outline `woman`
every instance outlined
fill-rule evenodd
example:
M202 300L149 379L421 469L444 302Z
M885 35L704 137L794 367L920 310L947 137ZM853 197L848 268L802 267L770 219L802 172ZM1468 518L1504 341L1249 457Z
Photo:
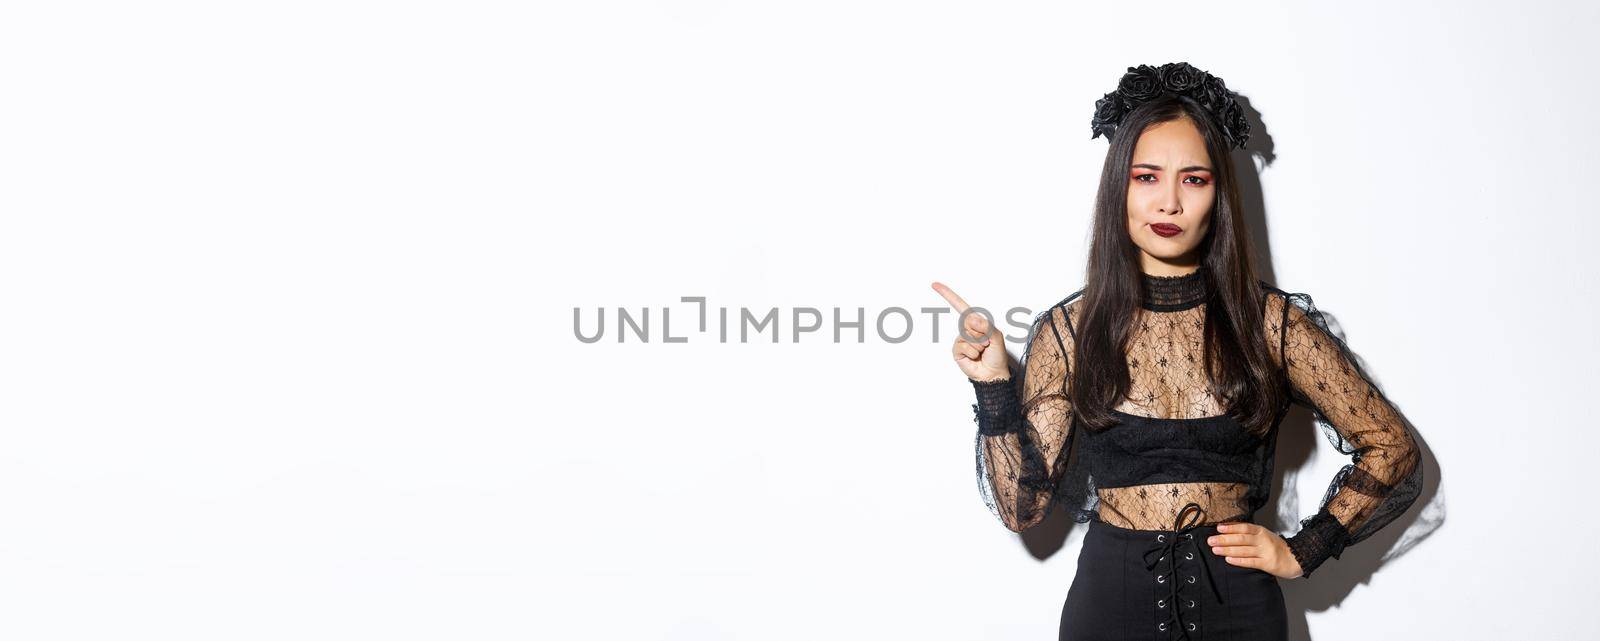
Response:
M1026 341L1017 383L1013 383L1003 338L989 319L941 283L933 287L963 314L952 356L976 389L978 473L985 500L1005 525L1018 532L1040 522L1058 497L1080 522L1090 523L1061 618L1060 639L1075 641L1122 639L1285 639L1288 621L1278 580L1308 576L1321 564L1391 522L1415 500L1423 480L1417 446L1397 411L1358 367L1342 340L1332 334L1307 295L1280 290L1257 279L1229 150L1247 140L1250 127L1223 81L1184 63L1130 68L1117 89L1098 102L1092 130L1110 140L1098 194L1085 286L1036 316ZM1270 493L1277 426L1293 401L1303 404L1351 462L1336 475L1317 511L1288 539L1251 521ZM1082 482L1063 484L1070 440L1076 434L1087 471Z

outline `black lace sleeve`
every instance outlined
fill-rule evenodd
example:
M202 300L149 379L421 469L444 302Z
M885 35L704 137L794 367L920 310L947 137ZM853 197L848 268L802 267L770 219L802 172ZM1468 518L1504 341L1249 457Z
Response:
M1281 312L1281 353L1292 400L1311 409L1316 424L1339 451L1353 460L1341 468L1329 486L1316 513L1301 521L1301 530L1286 540L1307 576L1328 558L1337 558L1345 547L1361 542L1402 514L1419 496L1424 477L1416 441L1396 409L1361 370L1343 340L1333 334L1307 294L1285 292Z
M1064 468L1072 415L1066 390L1070 336L1065 326L1064 306L1058 305L1038 314L1032 325L1021 361L1021 380L972 381L978 401L973 405L978 431L975 444L979 490L991 511L1011 530L1021 531L1042 521L1049 509Z

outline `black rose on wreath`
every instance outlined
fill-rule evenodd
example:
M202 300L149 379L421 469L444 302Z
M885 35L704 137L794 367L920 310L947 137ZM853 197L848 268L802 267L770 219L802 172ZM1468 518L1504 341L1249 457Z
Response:
M1167 90L1177 93L1185 92L1201 83L1203 72L1184 62L1180 62L1164 66L1161 75L1163 85Z
M1106 94L1095 103L1095 112L1091 122L1094 135L1090 138L1104 135L1109 139L1126 113L1126 109L1121 95L1115 92Z
M1130 67L1119 83L1118 90L1126 100L1136 103L1147 101L1159 95L1163 89L1163 81L1159 70L1147 65L1141 65L1137 67Z
M1230 146L1244 148L1250 133L1250 126L1243 109L1237 102L1237 93L1228 89L1223 80L1185 62L1174 62L1155 67L1144 65L1128 68L1115 90L1095 102L1095 111L1091 121L1092 138L1104 135L1109 139L1115 134L1125 116L1140 105L1165 94L1171 94L1189 97L1202 106L1222 133Z
M1250 131L1250 125L1241 106L1230 100L1221 107L1218 117L1220 127L1224 134L1229 140L1238 141L1238 146L1243 147L1244 141L1248 139Z

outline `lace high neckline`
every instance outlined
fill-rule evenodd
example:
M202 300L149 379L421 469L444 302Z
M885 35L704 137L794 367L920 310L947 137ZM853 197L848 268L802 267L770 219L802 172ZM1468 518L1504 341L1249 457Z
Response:
M1209 294L1205 269L1203 265L1190 273L1176 276L1157 276L1141 272L1144 289L1141 304L1146 309L1157 311L1176 311L1195 307L1205 302Z

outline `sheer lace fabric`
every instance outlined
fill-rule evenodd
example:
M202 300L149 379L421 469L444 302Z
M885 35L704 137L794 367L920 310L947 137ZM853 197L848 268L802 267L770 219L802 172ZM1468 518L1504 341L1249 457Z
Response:
M1169 531L1183 506L1193 501L1204 509L1203 524L1247 519L1264 505L1269 494L1277 428L1287 405L1264 438L1253 435L1227 415L1222 403L1211 394L1202 351L1207 291L1202 271L1179 277L1145 276L1145 293L1126 355L1130 379L1129 393L1113 410L1122 423L1098 434L1073 429L1073 411L1067 397L1081 290L1036 316L1022 358L1022 372L1012 380L976 382L977 474L984 501L1007 527L1019 531L1040 522L1053 504L1062 503L1080 523L1095 518L1120 527ZM1343 341L1332 334L1309 297L1264 285L1264 334L1294 401L1307 407L1332 444L1352 460L1335 475L1318 509L1288 541L1305 574L1392 521L1414 501L1422 483L1417 446L1398 413L1359 368ZM1086 473L1065 484L1069 447L1075 440Z

